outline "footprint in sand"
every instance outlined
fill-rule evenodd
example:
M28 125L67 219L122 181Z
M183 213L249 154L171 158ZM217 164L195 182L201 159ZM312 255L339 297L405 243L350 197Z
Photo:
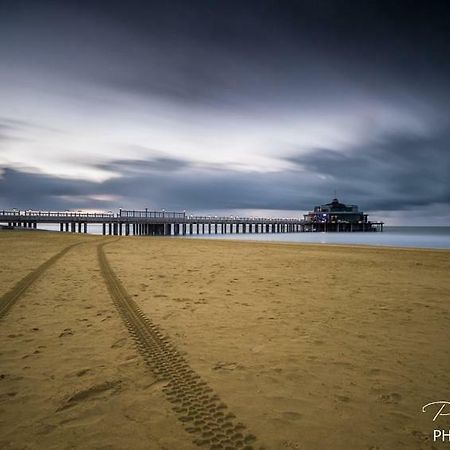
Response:
M421 431L417 430L414 430L410 433L418 440L424 442L426 442L430 440L430 435Z
M94 385L86 389L77 392L64 401L63 406L62 404L56 411L61 411L74 406L81 402L95 398L107 395L112 395L116 393L120 388L121 380L116 380L114 381L106 381L106 382Z
M121 338L114 342L111 346L111 348L119 348L123 347L126 343L127 342L127 338Z
M379 400L383 402L383 403L392 404L396 404L400 402L402 398L403 397L399 394L394 392L394 393L383 394L379 396Z
M285 411L280 414L284 417L283 418L290 420L300 420L303 416L302 414L292 411Z
M241 369L244 367L243 366L237 363L233 362L222 362L218 361L212 368L213 370L217 370L232 371L237 369Z
M70 336L74 334L72 330L69 328L65 329L64 328L63 332L60 333L59 337L61 337Z
M346 403L350 402L350 397L343 395L335 395L336 399L341 402Z
M202 298L193 302L195 303L193 304L207 304L207 303L206 299Z
M283 448L291 450L302 450L300 443L292 441L283 441L282 444Z

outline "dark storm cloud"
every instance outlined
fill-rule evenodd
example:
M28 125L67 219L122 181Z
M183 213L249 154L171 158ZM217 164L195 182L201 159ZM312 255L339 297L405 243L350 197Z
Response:
M442 132L432 136L402 135L387 136L362 147L356 147L345 153L331 149L314 149L309 152L286 158L293 165L293 169L280 172L265 173L233 170L216 165L202 166L175 158L151 158L147 160L116 160L100 165L104 169L110 170L121 176L98 183L75 180L67 180L36 173L28 173L6 168L0 180L0 199L9 206L33 205L40 208L67 208L67 198L71 196L82 200L78 202L79 207L89 208L134 207L149 207L183 210L228 209L305 210L330 198L336 188L342 200L358 204L366 210L408 210L432 204L450 205L450 185L447 178L450 171L449 132ZM99 201L95 197L104 195L115 196L120 200Z
M140 1L122 2L19 2L7 2L0 20L6 61L27 60L30 65L43 66L66 75L142 96L161 97L181 104L204 103L220 107L252 100L257 102L316 101L349 89L369 89L374 93L389 95L428 89L439 102L439 89L447 83L450 70L450 63L446 55L450 38L448 26L449 12L445 2L383 1L379 2L343 1L251 1L237 2L185 1L157 2Z
M380 210L394 210L411 209L416 206L422 206L432 203L442 203L450 206L450 185L449 181L450 167L450 131L448 130L429 136L405 134L386 136L370 143L352 148L345 152L334 149L316 149L308 153L287 158L287 160L297 165L303 170L320 175L324 179L323 184L331 188L334 186L347 197L355 197L368 208Z
M116 1L107 17L120 25L120 30L134 35L139 41L121 69L98 75L99 81L119 90L123 90L144 96L158 96L182 104L200 103L222 108L239 104L253 104L260 109L263 104L300 107L347 96L351 92L365 90L372 95L384 96L386 101L398 97L422 96L425 88L433 102L441 104L443 91L447 101L450 63L446 56L450 34L447 26L449 15L448 8L441 2L413 3L409 2L311 1L291 2L260 1L210 3L206 0L192 3L172 2L166 5L136 3L134 9ZM100 4L99 13L105 12Z
M71 180L35 172L29 170L25 171L20 169L0 166L0 202L4 208L56 210L87 208L109 208L109 202L95 200L92 196L98 194L102 189L98 184L81 180Z

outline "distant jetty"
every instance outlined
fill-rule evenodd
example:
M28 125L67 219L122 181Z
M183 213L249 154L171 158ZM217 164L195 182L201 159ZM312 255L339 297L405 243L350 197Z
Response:
M374 223L367 221L367 215L358 211L358 207L344 205L334 199L332 203L316 207L313 212L308 213L303 219L289 218L271 218L228 216L198 216L188 215L184 212L152 211L147 209L143 210L130 210L120 209L118 213L95 213L40 211L28 210L24 211L14 210L6 210L0 211L0 224L12 229L18 228L35 229L41 224L50 224L59 225L60 232L71 232L88 233L88 225L101 225L103 235L161 235L165 236L176 235L268 233L280 233L334 231L338 232L359 231L383 231L383 223L379 222Z
M326 232L352 232L383 231L384 222L372 222L368 220L368 215L361 211L357 205L347 205L339 202L338 198L334 198L331 202L326 204L314 207L314 211L310 212L304 216L304 223L305 231Z

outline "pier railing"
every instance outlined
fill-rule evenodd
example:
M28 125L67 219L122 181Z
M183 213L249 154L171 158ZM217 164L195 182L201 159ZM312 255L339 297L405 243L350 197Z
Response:
M166 210L160 211L138 210L128 210L120 209L117 217L136 218L186 218L186 212L178 212L164 211Z
M37 228L38 224L59 224L60 231L70 231L87 232L88 225L102 225L103 234L121 234L124 227L126 236L130 233L137 235L159 234L164 235L192 234L265 233L296 232L311 231L315 232L328 231L383 231L383 224L367 222L361 224L347 223L325 223L313 222L297 218L275 218L227 216L186 215L186 212L157 211L143 210L121 210L116 214L111 211L107 212L89 212L21 210L13 209L11 210L0 210L0 223L9 228Z
M48 217L57 218L114 218L116 214L112 213L95 213L75 212L65 211L67 212L54 211L56 212L48 211L26 210L23 211L19 210L0 210L0 216L5 216L13 218L17 217L44 218Z

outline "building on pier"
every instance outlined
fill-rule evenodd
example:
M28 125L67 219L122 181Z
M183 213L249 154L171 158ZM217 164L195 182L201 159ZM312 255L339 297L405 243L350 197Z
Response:
M317 206L313 210L304 216L305 231L336 232L350 232L383 231L383 222L372 222L368 220L368 215L361 211L357 205L347 205L334 198L331 202L323 205Z

